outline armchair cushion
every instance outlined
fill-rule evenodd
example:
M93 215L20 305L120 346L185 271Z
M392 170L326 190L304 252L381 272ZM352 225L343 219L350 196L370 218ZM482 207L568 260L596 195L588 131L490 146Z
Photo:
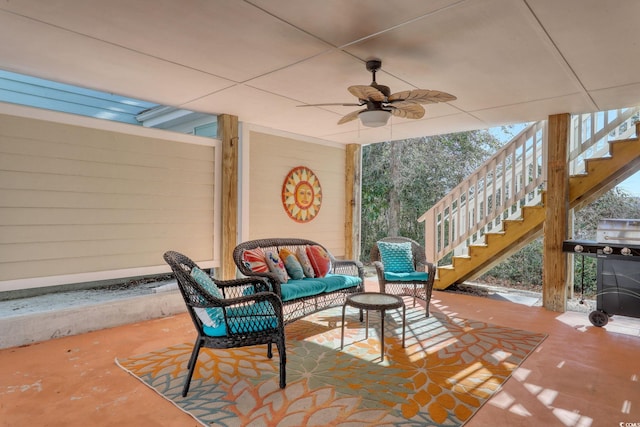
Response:
M204 326L203 330L206 335L213 337L220 337L228 335L228 333L255 332L277 328L278 324L278 320L274 315L263 319L259 319L248 317L235 319L234 322L230 321L231 326L229 327L223 323L216 327Z
M222 307L204 308L198 307L194 307L195 312L205 326L215 328L224 324L224 315ZM223 299L223 296L220 290L213 281L209 275L197 267L193 267L190 274L197 283L208 293L216 298ZM205 303L204 299L202 302Z
M208 336L218 337L225 336L230 333L255 332L276 328L279 324L272 305L266 301L261 302L227 308L227 324L223 322L216 326L204 326L203 329Z
M377 244L379 249L382 262L385 272L396 273L407 273L414 272L413 257L411 243L409 242L395 243L379 241Z
M402 273L385 272L384 275L385 280L392 282L399 281L428 281L428 273L424 272L420 272L412 271L414 272Z

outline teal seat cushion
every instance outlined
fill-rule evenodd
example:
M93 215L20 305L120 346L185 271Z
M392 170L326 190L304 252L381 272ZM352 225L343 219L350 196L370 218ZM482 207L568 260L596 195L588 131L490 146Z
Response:
M216 326L210 326L204 325L203 329L206 335L217 337L226 336L229 332L233 333L248 332L256 332L275 328L279 325L272 305L265 301L253 304L227 308L227 324L222 323Z
M384 266L384 270L393 273L408 273L414 271L412 247L410 242L403 242L395 243L379 241L377 245L380 252L381 261Z
M325 291L326 285L322 280L318 279L304 278L306 279L291 279L287 282L281 284L281 298L283 302L319 294Z
M400 273L386 272L385 270L384 276L387 281L428 281L428 272L418 272Z
M362 281L360 277L355 276L343 275L327 274L324 278L320 279L326 284L325 292L332 292L337 290L349 288L355 286L360 285Z

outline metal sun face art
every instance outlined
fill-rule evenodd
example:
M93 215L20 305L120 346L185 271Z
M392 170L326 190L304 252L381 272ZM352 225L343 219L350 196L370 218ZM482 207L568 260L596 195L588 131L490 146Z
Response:
M320 209L322 201L322 190L318 179L311 170L303 166L298 166L290 171L285 178L282 189L282 202L285 210L290 218L297 222L303 223L308 222L316 217Z

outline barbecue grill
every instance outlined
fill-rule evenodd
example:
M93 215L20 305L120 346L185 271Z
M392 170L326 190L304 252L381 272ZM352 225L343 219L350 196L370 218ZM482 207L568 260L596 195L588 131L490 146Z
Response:
M605 326L611 316L616 314L633 317L640 317L640 264L636 263L640 258L640 219L604 219L599 221L596 235L597 241L585 240L567 240L563 242L563 251L597 258L597 308L588 315L592 324L599 327Z

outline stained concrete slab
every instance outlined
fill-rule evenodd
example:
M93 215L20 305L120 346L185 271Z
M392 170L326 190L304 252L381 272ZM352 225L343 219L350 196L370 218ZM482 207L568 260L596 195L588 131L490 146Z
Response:
M156 282L121 288L102 288L60 292L12 300L0 301L0 348L6 348L25 345L50 339L92 331L181 313L185 311L185 304L174 281Z

